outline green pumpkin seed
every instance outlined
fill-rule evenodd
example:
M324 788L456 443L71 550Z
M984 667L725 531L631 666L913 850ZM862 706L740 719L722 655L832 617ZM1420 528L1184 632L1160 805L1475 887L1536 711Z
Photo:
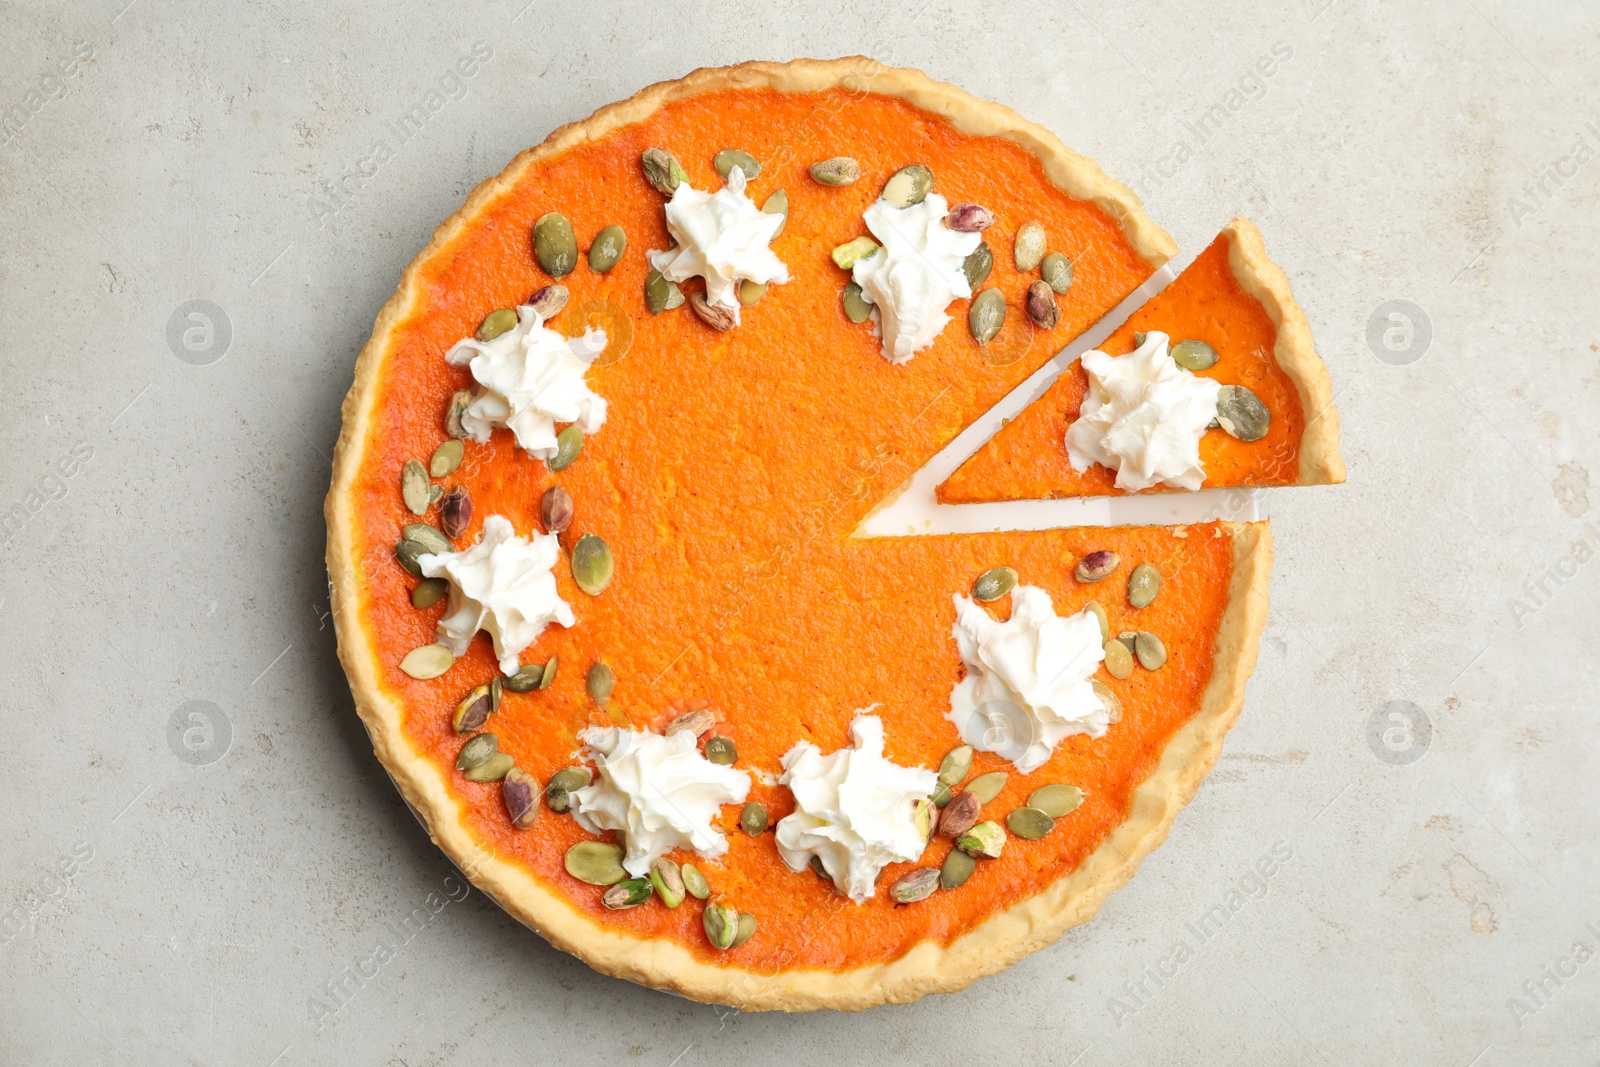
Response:
M726 181L735 165L739 168L747 181L752 180L760 174L760 165L749 153L736 149L725 149L715 154L713 161L714 170Z
M982 347L997 336L1004 324L1006 316L1006 304L1003 294L996 288L989 288L981 291L973 298L969 310L969 329L975 341Z
M758 801L751 800L743 806L739 819L740 827L747 834L753 837L758 836L768 828L768 813L766 807Z
M948 785L941 782L935 792L932 798L934 804L938 809L943 809L953 800L955 793L951 785Z
M1142 348L1149 333L1145 331L1135 331L1133 336L1135 348Z
M1014 241L1014 259L1017 270L1024 273L1030 272L1040 265L1046 251L1046 234L1040 223L1029 221L1019 228Z
M1085 795L1078 787L1068 784L1050 784L1036 790L1028 797L1028 807L1039 811L1053 819L1059 819L1077 809L1081 804Z
M658 315L665 311L681 306L686 299L676 284L666 279L659 271L652 270L646 275L645 286L645 299L647 308L652 315Z
M516 311L510 308L500 308L489 313L482 321L476 332L476 339L481 342L487 342L510 331L518 325L518 319Z
M565 768L558 772L550 778L549 786L553 788L559 788L570 793L586 787L592 782L593 776L591 771L587 767L576 766Z
M901 876L890 886L889 893L891 900L898 904L909 904L925 899L936 891L939 886L941 878L940 868L917 868Z
M611 550L604 540L592 533L584 533L573 547L571 558L571 568L574 579L579 588L588 595L597 596L610 584L614 571L614 562Z
M482 763L463 772L464 777L471 781L482 783L501 781L515 765L514 759L509 753L497 752Z
M782 216L779 225L772 235L772 239L775 239L783 233L786 227L789 213L789 207L787 193L782 189L778 189L761 205L761 211L766 214L774 214Z
M716 735L707 739L705 746L705 758L712 763L725 766L734 764L737 759L737 749L733 740L724 736Z
M452 727L458 735L470 734L482 729L494 710L488 686L480 685L471 690L458 705L452 716Z
M540 785L535 777L520 768L512 767L502 780L502 799L511 822L517 829L527 829L536 822L539 810Z
M576 238L570 222L560 212L551 212L540 217L534 225L533 240L535 255L540 267L553 278L561 278L572 272L576 265L578 254Z
M448 648L440 644L428 644L414 649L405 656L399 665L402 671L411 677L420 680L429 680L440 676L450 669L454 661L454 656Z
M1000 566L988 570L978 577L973 586L973 596L976 601L988 603L997 600L1011 592L1017 583L1017 573L1009 566Z
M925 799L917 801L914 807L914 821L922 840L926 842L930 840L934 829L933 814L936 810L930 800Z
M956 844L957 848L972 855L987 858L1000 858L1005 842L1005 832L997 822L991 821L980 822L958 838Z
M649 877L643 878L628 878L609 887L602 895L602 903L610 910L623 910L641 905L649 899L653 892L653 883Z
M507 677L504 682L504 688L516 693L526 693L537 689L542 678L544 667L539 664L527 664L519 667L515 673Z
M1156 599L1161 587L1160 573L1156 567L1147 563L1142 563L1133 568L1128 581L1128 599L1131 606L1137 609L1145 608Z
M1135 641L1135 654L1141 666L1150 671L1159 670L1167 663L1168 654L1164 644L1158 636L1148 631L1138 631Z
M439 445L431 456L429 463L429 474L436 478L445 477L454 471L461 463L464 453L464 445L460 439L449 439Z
M503 680L498 674L493 677L489 686L491 715L499 711L503 701Z
M938 773L938 783L952 788L963 780L970 771L974 756L974 749L968 745L961 745L949 751L941 762Z
M738 292L738 299L740 304L747 307L756 304L764 294L767 288L767 283L758 283L746 278L741 282Z
M994 259L992 251L986 243L982 242L966 258L963 263L963 271L970 290L975 291L989 276L993 269Z
M652 147L642 152L641 161L645 176L650 185L663 195L672 196L677 186L688 181L688 176L673 154L663 149Z
M420 556L430 554L430 550L418 542L403 538L396 543L394 551L398 562L412 576L418 578L423 577L419 561Z
M1006 824L1013 835L1025 840L1035 840L1048 834L1054 827L1054 819L1042 810L1029 806L1015 809L1007 815Z
M966 882L976 868L976 861L973 856L957 848L952 848L940 867L939 884L941 889L948 890L957 888Z
M1118 634L1118 640L1126 646L1130 653L1134 652L1135 648L1135 640L1137 636L1137 631L1123 631Z
M1099 624L1102 642L1109 639L1110 634L1108 617L1103 607L1096 601L1091 600L1085 604L1083 610L1088 612L1094 616Z
M1095 693L1100 699L1106 710L1108 723L1120 722L1122 717L1122 708L1121 701L1110 688L1097 679L1091 679L1091 683ZM1131 673L1131 662L1128 667Z
M649 879L662 903L670 909L678 907L685 897L685 884L679 865L668 857L660 857L653 862L649 874Z
M407 460L402 468L401 477L402 498L407 508L416 515L424 515L430 506L430 485L427 471L420 460L413 458Z
M965 791L970 793L977 797L979 804L986 804L995 798L1003 789L1009 776L1004 772L997 771L981 775L968 784Z
M1103 646L1105 668L1112 677L1121 680L1129 678L1133 672L1133 657L1127 646L1119 639L1113 639L1105 642Z
M458 771L466 771L485 762L498 751L498 740L495 734L486 732L477 735L468 740L459 751L455 766Z
M1195 339L1186 339L1176 343L1169 349L1171 357L1179 366L1192 371L1206 370L1216 364L1219 358L1217 351L1206 342Z
M751 939L757 931L758 922L755 916L749 913L739 913L738 926L734 937L729 949L736 949Z
M710 887L703 873L693 864L684 864L681 868L681 872L684 888L689 894L699 899L704 900L710 896Z
M1061 253L1057 252L1045 255L1040 265L1041 277L1057 295L1066 294L1073 284L1073 269L1071 260Z
M615 677L611 668L603 662L596 662L589 670L586 677L586 690L591 699L598 704L604 704L609 701L615 684Z
M813 854L808 862L808 866L818 878L831 882L831 877L828 872L819 855Z
M871 317L873 305L864 299L861 286L853 280L845 285L841 298L844 312L851 322L858 324L867 321Z
M1101 581L1115 571L1120 563L1120 557L1117 553L1106 550L1096 550L1088 553L1078 561L1074 569L1074 577L1079 583L1090 584Z
M411 602L415 608L424 609L430 607L443 597L448 590L449 584L447 580L442 578L424 578L411 592Z
M426 554L443 554L453 552L454 546L450 539L435 526L425 523L410 523L401 528L402 538L416 543L422 546Z
M860 168L857 162L849 157L835 157L811 165L808 172L815 181L828 186L848 186L860 178Z
M468 435L461 422L462 415L471 401L471 393L466 390L458 390L452 394L446 410L445 427L448 434L453 438L464 438Z
M438 504L445 495L444 487L438 484L430 485L429 494L430 505Z
M860 236L834 248L830 254L836 265L843 269L850 270L857 261L876 253L880 247L871 237Z
M933 188L934 178L932 171L924 164L916 163L902 168L890 177L883 187L880 197L894 207L903 209L922 202Z
M575 843L564 855L564 865L567 872L580 881L597 886L611 886L624 880L628 875L622 865L623 851L619 846L605 842L588 840Z
M590 269L597 273L605 273L614 267L620 260L625 252L627 241L623 227L614 224L605 227L597 234L588 251L588 261Z
M1224 431L1239 440L1249 442L1259 440L1267 434L1270 424L1270 412L1255 394L1243 386L1225 385L1220 388L1217 403L1217 422Z
M703 911L703 927L709 942L717 949L729 949L738 933L739 916L736 910L724 904L709 904Z
M548 469L553 472L559 472L572 464L578 457L584 445L584 433L577 424L573 423L561 430L557 435L557 452L547 460Z
M541 690L547 690L552 686L556 676L559 664L559 655L553 655L548 662L543 666L538 687Z

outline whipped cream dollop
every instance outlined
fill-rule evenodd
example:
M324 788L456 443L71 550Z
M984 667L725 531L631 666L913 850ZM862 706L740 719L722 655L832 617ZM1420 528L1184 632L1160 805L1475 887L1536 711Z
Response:
M949 209L944 197L930 193L919 203L900 209L879 198L862 213L865 223L882 248L853 264L853 279L861 287L863 298L874 306L874 319L882 339L882 355L893 363L903 363L932 342L951 319L944 311L952 300L972 296L962 264L981 242L980 233L954 231L943 223Z
M1038 587L1019 585L1012 592L1012 614L1006 622L997 621L982 607L959 593L953 597L957 615L953 633L968 675L952 689L949 717L968 745L1010 759L1020 773L1029 773L1043 764L1064 737L1081 733L1100 738L1107 729L1109 711L1093 689L1091 678L1104 657L1099 620L1087 611L1064 617L1055 614L1049 594Z
M624 837L624 868L634 877L646 876L653 861L673 848L691 848L703 857L716 858L728 851L726 836L711 824L725 804L744 802L751 786L748 773L711 762L699 752L695 734L687 729L668 736L613 727L588 727L578 735L586 746L582 755L595 763L599 775L594 783L572 793L572 813L580 825L589 832L619 831Z
M731 167L724 188L711 194L692 188L688 182L681 182L664 208L667 228L677 243L676 248L646 253L651 266L670 281L681 282L698 275L705 279L707 302L732 310L735 323L739 321L738 285L745 279L764 284L789 281L786 265L768 248L785 216L765 213L744 193L747 181L740 167Z
M798 742L783 758L779 782L789 787L796 801L795 811L778 822L775 833L779 855L790 869L802 872L816 855L837 889L859 904L873 897L877 877L886 864L917 860L928 843L915 818L916 803L930 798L938 785L935 771L897 765L884 758L884 729L878 716L860 714L851 725L852 746L825 755L811 742Z
M461 417L462 428L476 441L486 443L495 427L508 428L517 444L536 459L550 459L557 453L556 422L577 424L586 435L599 429L606 418L606 401L588 388L585 377L591 363L605 350L605 331L593 327L580 338L569 339L544 326L540 313L529 305L517 308L518 322L514 328L486 342L470 337L457 342L445 355L448 363L468 366L478 387Z
M1167 334L1150 330L1141 346L1127 355L1115 358L1097 350L1085 353L1081 361L1090 383L1078 418L1066 429L1065 442L1072 467L1082 472L1095 462L1117 471L1116 488L1141 491L1159 483L1193 491L1201 487L1205 476L1199 454L1199 442L1217 411L1219 383L1178 366L1169 355Z
M575 621L570 606L559 596L553 570L561 555L556 534L534 534L526 539L517 537L508 518L493 514L485 519L479 541L464 551L422 555L417 562L425 577L444 577L450 584L446 614L437 623L437 640L458 657L464 654L474 634L480 629L489 633L502 674L510 675L518 671L520 653L536 639L552 621L571 628Z

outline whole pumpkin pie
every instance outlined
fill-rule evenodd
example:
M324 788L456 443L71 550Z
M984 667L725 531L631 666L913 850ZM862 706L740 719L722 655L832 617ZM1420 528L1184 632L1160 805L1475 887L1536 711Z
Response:
M855 1009L958 989L1051 942L1128 880L1209 770L1240 708L1267 608L1268 527L1229 523L863 539L857 523L953 437L1147 279L1175 250L1128 191L1038 126L923 75L859 59L709 69L649 89L556 132L476 190L406 271L355 368L326 507L339 653L378 756L443 851L512 915L602 972L745 1009Z

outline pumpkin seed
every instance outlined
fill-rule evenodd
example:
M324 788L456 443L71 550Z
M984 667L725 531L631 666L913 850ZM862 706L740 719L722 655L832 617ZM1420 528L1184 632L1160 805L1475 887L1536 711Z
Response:
M738 933L739 916L736 910L724 904L708 904L703 913L703 927L709 942L717 949L729 949Z
M703 292L695 292L689 296L688 303L695 315L708 325L721 332L732 331L738 324L737 309L719 304L712 304Z
M1135 649L1135 640L1137 636L1137 631L1123 631L1118 634L1118 640L1126 646L1131 654Z
M1108 639L1110 635L1108 617L1103 607L1096 601L1091 600L1085 604L1083 610L1088 612L1094 616L1099 624L1102 642Z
M831 876L828 872L820 856L820 855L813 854L810 858L808 865L813 872L818 878L831 882Z
M540 664L527 664L519 667L515 673L507 677L504 682L504 688L516 693L526 693L537 689L542 678L544 666Z
M1059 819L1077 809L1081 804L1085 795L1078 787L1068 784L1050 784L1036 790L1028 797L1028 807L1038 810L1051 819Z
M954 748L947 753L941 762L938 773L938 782L944 785L953 787L964 779L970 771L974 756L974 749L968 745L962 745Z
M831 257L837 266L846 270L851 269L858 260L865 258L879 251L880 247L871 237L860 236L835 247L831 253Z
M423 547L425 554L444 554L454 551L454 546L448 537L438 528L426 523L409 523L402 528L402 538L416 543Z
M1160 573L1156 567L1147 563L1142 563L1133 568L1128 581L1128 599L1131 606L1137 609L1145 608L1156 599L1161 587Z
M1052 329L1059 322L1060 310L1055 298L1054 292L1049 284L1043 281L1035 281L1028 287L1025 302L1025 307L1031 321L1041 329Z
M1071 260L1062 253L1057 252L1046 255L1041 262L1040 267L1041 277L1055 294L1064 295L1069 291L1073 283L1073 268Z
M415 608L424 609L430 607L443 597L448 590L449 584L447 580L442 578L424 578L411 592L411 602Z
M468 435L461 422L462 415L471 401L471 393L466 390L458 390L452 394L446 410L445 427L448 434L453 438L464 438Z
M430 644L414 649L405 656L400 664L401 669L411 677L420 680L427 680L440 676L450 669L454 661L454 656L448 648L440 644Z
M541 499L540 510L541 521L548 533L559 533L565 531L570 525L573 519L575 510L574 502L569 492L560 486L553 486L546 490Z
M880 197L894 207L905 208L921 203L934 186L933 172L924 164L916 163L902 168L893 174L884 185Z
M963 271L970 290L976 292L978 288L989 276L993 269L994 259L992 251L986 243L982 242L963 260Z
M997 796L1005 786L1008 777L1005 772L996 771L981 775L967 784L966 791L976 796L980 804L986 804Z
M660 857L652 863L649 873L649 879L664 905L670 909L678 907L683 901L685 894L685 884L679 865L668 857Z
M1133 672L1133 657L1126 645L1119 639L1113 639L1105 642L1103 646L1105 668L1112 677L1121 680L1129 678Z
M1025 840L1034 840L1043 837L1054 828L1054 819L1042 810L1029 806L1016 808L1006 816L1006 825L1013 835Z
M559 655L552 655L543 667L538 688L542 690L547 690L552 686L556 676L559 664Z
M969 308L969 330L979 346L985 345L997 336L1004 324L1006 313L1006 304L1003 294L996 288L989 288L981 291L973 299Z
M471 690L458 705L452 717L452 726L458 735L472 734L483 728L494 709L492 703L488 686L480 685Z
M967 832L978 820L981 805L977 796L970 792L964 791L957 794L951 802L943 809L938 828L940 832L952 837L958 837Z
M396 543L394 551L398 562L412 577L423 578L419 560L422 555L430 554L430 550L418 542L403 538Z
M490 714L497 713L501 708L503 700L503 680L497 673L492 679L489 685L490 705Z
M761 211L766 214L775 214L781 216L781 221L771 237L775 239L783 233L786 227L789 214L789 207L787 193L782 189L778 189L761 204Z
M586 690L591 699L598 704L604 704L609 701L615 684L615 677L611 668L603 662L596 662L589 670L586 677Z
M1120 557L1117 553L1107 550L1096 550L1086 554L1075 566L1074 575L1078 582L1088 584L1101 581L1115 571L1120 562Z
M587 786L592 778L587 768L576 767L563 770L552 777L545 789L546 806L555 813L564 813L570 810L571 798L572 793Z
M575 234L570 222L559 212L550 212L540 217L535 223L533 230L533 242L536 259L543 270L552 277L559 279L572 272L576 265L578 253Z
M715 714L711 709L704 708L678 715L665 726L664 736L670 736L686 730L692 732L697 740L712 729L716 720Z
M1039 223L1031 221L1022 225L1017 232L1014 242L1014 260L1017 271L1025 273L1030 272L1040 265L1046 251L1046 233Z
M725 149L715 154L713 161L714 170L726 181L735 165L739 168L747 181L752 180L760 174L760 165L749 153L736 149Z
M946 807L953 799L955 794L951 786L940 782L932 798L934 804L937 808L942 809Z
M1135 331L1133 336L1134 340L1135 348L1142 348L1144 345L1148 336L1148 332L1144 331Z
M516 765L514 759L509 753L497 752L482 763L463 772L464 777L473 782L484 783L499 781Z
M758 283L746 278L740 284L738 295L739 302L743 306L752 306L758 302L764 294L767 288L767 283Z
M729 947L737 948L751 939L757 931L758 921L753 914L741 912L739 915L736 933Z
M614 571L614 562L611 550L604 540L592 533L584 533L577 541L573 548L571 558L571 568L574 579L579 588L588 595L597 596L610 584Z
M890 886L889 896L896 904L909 904L925 899L934 893L939 886L941 869L928 867L915 869L901 876Z
M470 524L473 510L470 498L465 488L461 486L454 486L443 497L440 508L440 525L446 536L453 539L462 535Z
M860 178L860 167L854 159L849 157L835 157L811 165L808 172L815 181L828 186L848 186Z
M666 279L659 271L652 270L646 275L645 286L645 299L647 308L652 315L660 315L663 311L682 306L685 298L676 284Z
M494 733L479 733L467 741L459 751L455 766L458 771L465 771L482 764L498 752L498 739Z
M533 293L527 303L540 314L541 322L549 322L563 309L569 298L569 291L566 286L559 284L551 284L542 287Z
M690 895L702 900L707 899L710 894L710 887L703 873L693 864L684 864L681 868L681 872L684 888Z
M430 505L438 504L443 497L445 493L444 487L437 484L430 485L429 494Z
M936 810L930 800L925 799L917 801L914 807L914 822L922 839L925 843L930 840L934 831L933 814Z
M999 566L984 572L973 584L973 596L976 601L988 603L997 600L1011 592L1017 582L1017 573L1008 566Z
M614 267L620 260L625 252L627 241L623 227L613 224L605 227L596 235L588 251L589 268L596 273L605 273Z
M949 229L959 232L980 232L990 227L994 221L993 213L980 205L973 203L962 203L951 207L944 220Z
M416 515L426 514L430 504L430 486L427 471L420 460L413 458L407 460L402 468L401 477L402 498L407 508Z
M1150 671L1159 670L1167 663L1168 654L1164 644L1158 636L1148 631L1138 631L1135 642L1135 653L1141 666Z
M711 763L725 766L734 764L737 759L737 749L733 740L725 736L717 735L707 739L705 746L705 757Z
M518 325L518 319L516 311L510 308L500 308L489 313L482 321L476 332L476 339L481 342L487 342L510 331Z
M653 147L642 152L641 161L646 179L651 186L664 195L671 197L677 186L688 181L688 176L673 154L664 149Z
M628 878L609 887L602 895L602 903L610 910L623 910L638 906L646 902L653 894L653 883L649 877L643 878Z
M748 835L753 837L758 836L768 828L768 813L766 807L758 801L751 800L745 803L740 814L739 821L741 829Z
M1005 832L998 823L991 820L977 824L959 838L956 843L957 848L974 856L989 858L997 858L1001 855L1005 842Z
M562 429L557 435L557 452L547 460L548 469L553 472L559 472L572 464L578 457L584 445L584 433L577 423L573 423Z
M568 873L579 880L592 885L609 886L619 883L628 876L622 865L623 850L617 845L605 842L586 840L575 844L566 851L564 858L564 866Z
M957 888L967 880L976 868L976 861L970 854L953 847L941 865L939 876L939 887L945 890Z
M1219 358L1217 351L1206 342L1195 339L1186 339L1178 342L1169 349L1171 357L1179 366L1192 371L1205 370L1216 364Z
M871 317L873 305L864 299L861 286L853 280L845 285L841 296L844 312L851 322L858 324L867 321Z
M1107 722L1112 723L1120 722L1122 717L1122 708L1121 701L1110 688L1097 679L1091 679L1091 683L1096 694L1100 699L1107 712ZM1131 674L1131 662L1129 668Z
M1243 386L1225 385L1220 388L1217 403L1217 422L1224 431L1241 441L1253 442L1265 436L1270 425L1270 412L1255 394Z
M536 778L521 768L512 767L502 780L502 799L511 822L517 829L527 829L536 822L539 811L540 786Z

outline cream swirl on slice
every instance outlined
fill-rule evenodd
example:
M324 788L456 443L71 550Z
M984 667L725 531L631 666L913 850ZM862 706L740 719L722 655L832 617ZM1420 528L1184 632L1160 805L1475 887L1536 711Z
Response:
M862 213L867 226L882 246L879 250L855 262L852 272L865 300L874 306L874 318L882 339L881 354L892 363L904 363L920 350L929 346L951 319L944 311L953 299L971 297L963 263L982 241L980 233L951 230L944 221L949 209L943 196L930 193L919 203L900 209L879 198Z
M787 267L768 246L785 220L783 215L763 213L745 193L746 179L740 167L731 168L724 188L712 194L695 189L686 181L679 184L664 209L668 231L676 241L676 248L647 252L649 264L671 282L681 282L698 275L705 279L707 303L732 310L734 323L739 321L739 284L746 279L760 284L788 282Z

